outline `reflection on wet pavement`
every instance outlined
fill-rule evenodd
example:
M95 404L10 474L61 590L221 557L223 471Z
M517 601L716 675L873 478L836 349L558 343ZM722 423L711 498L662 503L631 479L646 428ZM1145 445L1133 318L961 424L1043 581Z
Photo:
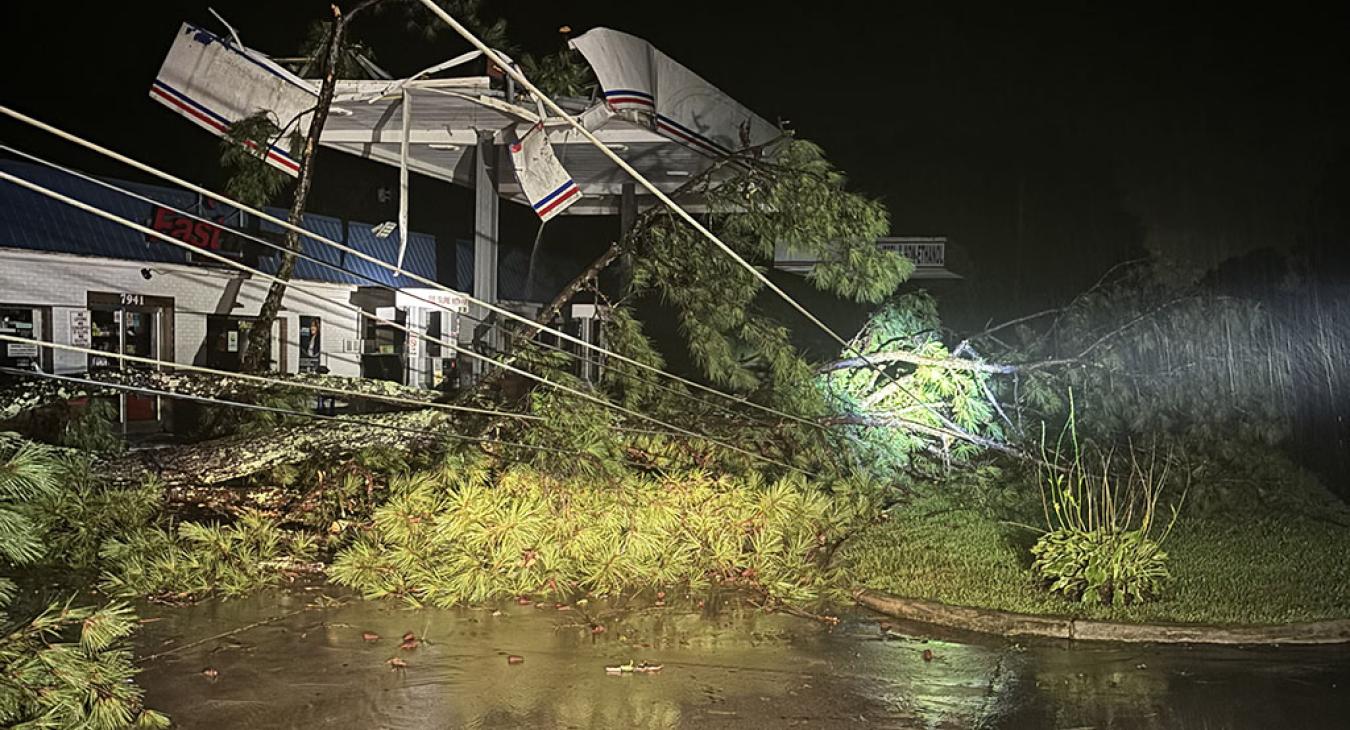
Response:
M732 605L702 612L687 605L627 612L612 608L586 611L511 605L498 609L406 610L391 604L352 601L329 608L305 608L313 595L270 594L243 601L213 602L186 608L144 607L147 622L139 640L148 705L167 712L184 728L635 728L828 727L911 728L1248 728L1337 726L1350 710L1350 652L1342 648L1239 649L1029 644L969 636L958 637L913 625L884 639L874 616L856 613L834 628L806 620ZM604 668L631 660L663 664L661 673L608 675ZM400 649L401 637L411 630L419 640L416 648ZM388 663L395 656L406 662L406 669Z

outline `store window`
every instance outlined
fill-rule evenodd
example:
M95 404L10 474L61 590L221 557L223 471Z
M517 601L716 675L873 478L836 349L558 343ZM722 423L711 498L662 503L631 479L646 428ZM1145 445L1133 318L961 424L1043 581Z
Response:
M51 339L46 332L46 313L43 308L15 305L0 305L0 335L34 341L32 343L7 340L0 341L0 367L6 367L26 370L49 369L49 350L39 346L37 342Z
M377 319L365 318L363 331L364 349L362 357L362 377L406 383L406 344L409 338L403 327L407 327L407 308L379 307L376 311ZM391 325L380 320L387 320Z
M223 315L209 315L207 319L207 337L205 347L205 365L210 368L238 372L241 366L241 357L256 321L254 317ZM287 371L287 361L285 348L281 349L281 360L275 359L278 342L286 339L286 319L279 318L274 321L273 335L269 340L266 369L273 369L283 372Z

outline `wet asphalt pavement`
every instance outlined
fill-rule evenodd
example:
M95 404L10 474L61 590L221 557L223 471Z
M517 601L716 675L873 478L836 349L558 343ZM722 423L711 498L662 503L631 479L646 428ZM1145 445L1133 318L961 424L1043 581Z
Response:
M700 609L689 603L630 611L617 607L562 610L512 604L495 609L407 610L393 604L354 600L324 608L308 606L320 593L294 592L180 608L142 607L147 622L138 639L148 706L168 713L181 728L773 728L1340 728L1350 712L1350 648L1233 648L1128 646L1009 641L907 625L884 638L874 615L847 612L838 627L734 605ZM663 665L658 673L611 675L604 668L632 660ZM399 648L406 631L416 636L416 648Z

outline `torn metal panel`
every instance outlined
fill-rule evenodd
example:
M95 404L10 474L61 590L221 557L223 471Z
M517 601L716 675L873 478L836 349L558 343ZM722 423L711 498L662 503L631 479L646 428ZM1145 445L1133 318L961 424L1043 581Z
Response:
M401 120L402 124L400 148L400 163L398 223L399 243L396 265L396 273L400 273L408 239L409 153L410 128L412 117L411 97L405 90L401 106Z
M612 110L642 120L660 133L711 157L722 157L747 148L767 144L780 136L780 130L641 38L607 28L596 28L570 41L571 46L579 51L593 68L602 87L606 102Z
M400 168L400 187L406 174L417 173L469 187L475 186L473 151L485 133L498 148L502 168L495 185L499 196L533 207L541 198L520 181L506 148L539 124L565 174L549 194L570 179L579 190L559 212L571 215L612 215L620 212L622 186L632 178L561 117L544 115L528 95L512 99L486 76L435 78L429 76L477 58L476 50L403 79L338 79L332 110L320 139L320 145ZM600 28L574 41L595 67L607 98L559 100L603 144L667 194L708 169L723 152L775 139L778 130L639 38ZM283 127L293 115L302 133L316 97L317 81L303 81L267 57L224 37L185 23L151 95L218 136L232 122L259 109L269 109ZM294 174L299 164L280 143L269 151L269 162ZM621 83L652 97L647 104L617 94ZM730 166L711 175L712 185L735 174ZM188 101L174 95L168 88L187 92Z
M306 132L317 94L313 87L266 57L189 23L183 23L150 89L150 97L219 137L224 136L231 124L260 110L268 111L277 125L287 133L267 150L266 162L292 175L298 175L299 163L286 147L284 139L291 131Z
M543 221L550 220L581 199L581 191L566 169L559 162L550 144L543 125L538 124L531 128L519 139L509 145L510 155L516 178L536 215Z

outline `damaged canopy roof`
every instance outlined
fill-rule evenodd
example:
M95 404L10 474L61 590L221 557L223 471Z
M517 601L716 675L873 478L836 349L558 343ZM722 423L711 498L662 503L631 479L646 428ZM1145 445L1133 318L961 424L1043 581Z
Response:
M618 214L627 175L561 118L540 118L535 101L494 87L488 77L427 78L478 54L471 53L408 78L393 80L338 80L333 107L320 140L324 146L466 186L474 185L474 151L481 141L490 152L499 196L533 207L543 219L555 214ZM600 88L596 98L558 100L604 143L664 192L672 192L726 154L771 144L780 137L780 130L638 37L599 27L571 41L595 72ZM318 82L300 79L263 54L186 22L182 27L150 92L152 97L219 136L234 121L264 109L274 114L279 125L304 130L317 97ZM298 163L280 143L269 151L269 162L294 175Z

